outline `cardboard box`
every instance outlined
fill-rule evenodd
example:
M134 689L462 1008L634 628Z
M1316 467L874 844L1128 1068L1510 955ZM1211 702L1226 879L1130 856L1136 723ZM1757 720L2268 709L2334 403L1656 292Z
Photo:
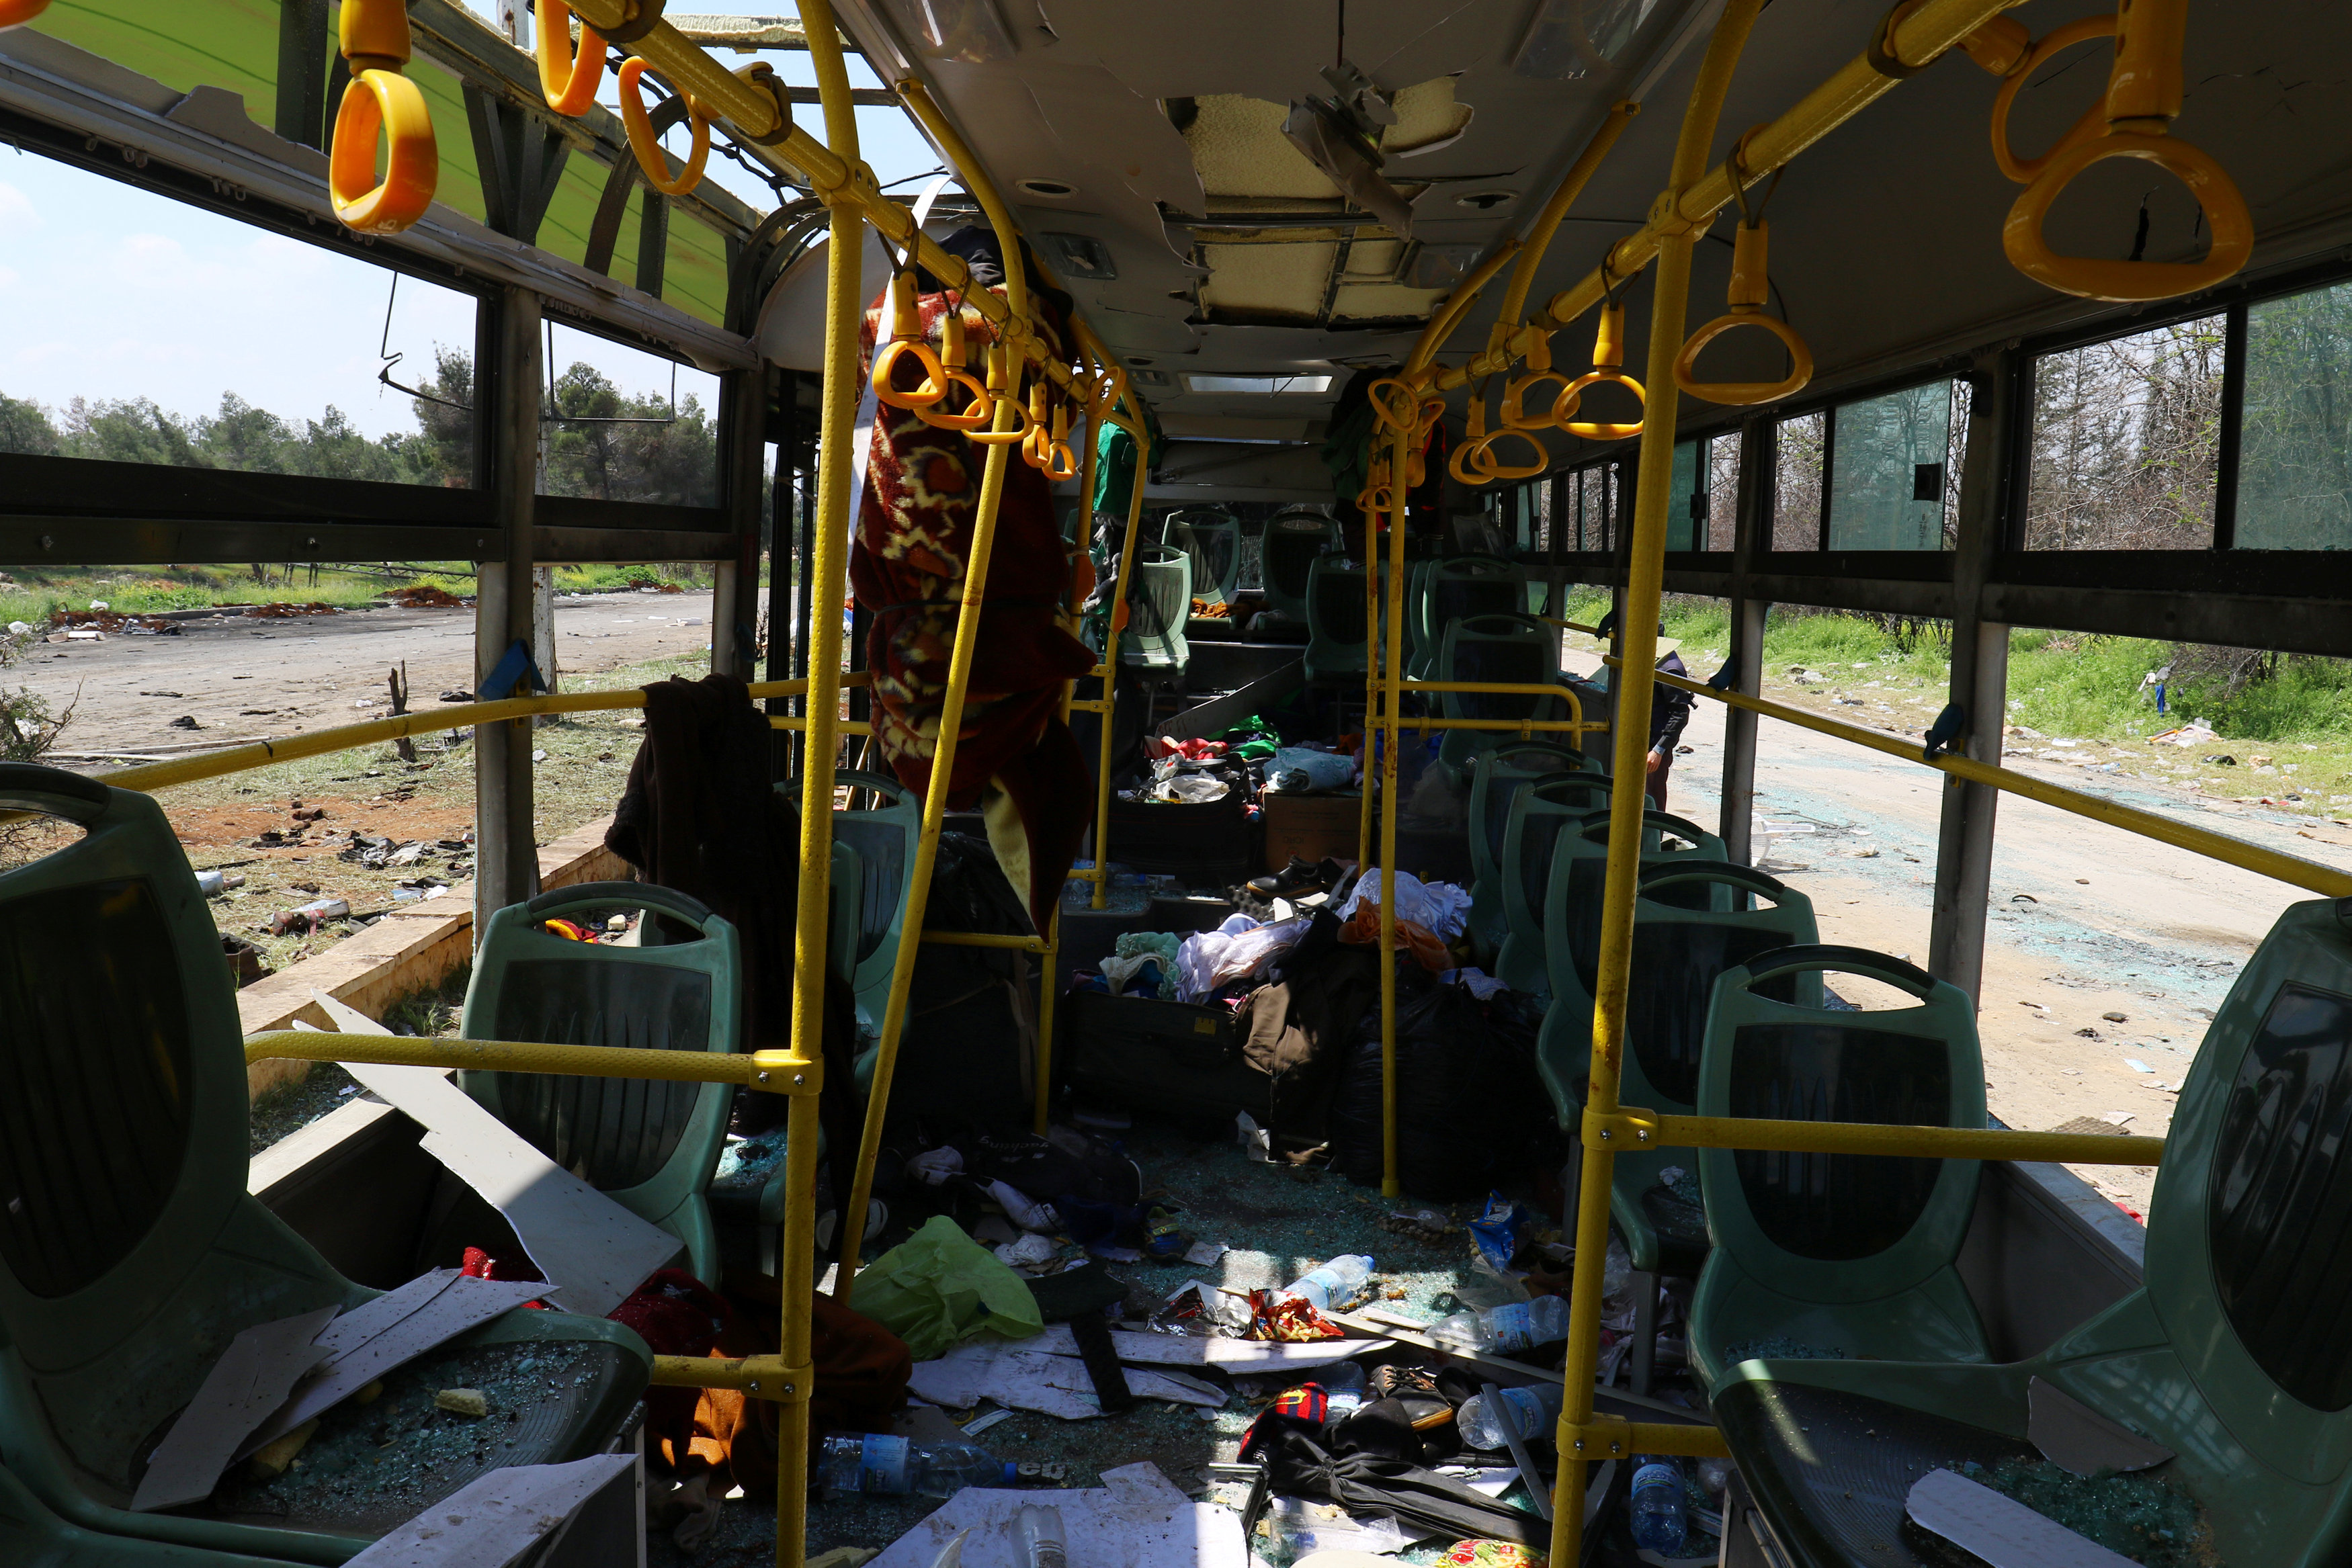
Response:
M1294 855L1311 862L1328 857L1352 862L1357 857L1362 797L1354 791L1342 794L1292 794L1270 792L1264 796L1265 852L1263 867L1269 872L1284 869Z

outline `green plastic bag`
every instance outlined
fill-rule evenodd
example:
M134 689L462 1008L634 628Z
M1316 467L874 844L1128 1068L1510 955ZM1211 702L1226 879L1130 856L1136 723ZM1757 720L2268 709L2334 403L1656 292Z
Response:
M907 1240L877 1259L856 1276L850 1305L903 1340L917 1362L938 1357L957 1343L988 1333L1009 1340L1037 1335L1045 1326L1036 1301L1022 1277L967 1235L950 1219L941 1215L929 1220Z

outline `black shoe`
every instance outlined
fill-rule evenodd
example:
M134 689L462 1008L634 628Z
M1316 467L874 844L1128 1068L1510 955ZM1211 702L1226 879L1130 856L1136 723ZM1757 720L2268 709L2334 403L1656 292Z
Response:
M1262 897L1294 896L1301 893L1321 890L1326 885L1322 867L1294 855L1287 865L1281 871L1252 879L1246 885Z

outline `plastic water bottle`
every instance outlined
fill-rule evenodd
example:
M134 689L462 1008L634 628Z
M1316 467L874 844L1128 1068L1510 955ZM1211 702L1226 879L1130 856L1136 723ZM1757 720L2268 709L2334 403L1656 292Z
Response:
M1022 1542L1024 1568L1068 1568L1065 1526L1057 1507L1031 1505L1023 1507L1020 1516L1020 1538Z
M1679 1467L1674 1461L1653 1457L1639 1465L1632 1485L1632 1529L1637 1547L1667 1557L1679 1557L1685 1549L1687 1529L1683 1479Z
M937 1499L948 1499L965 1488L1012 1486L1017 1479L1019 1467L969 1443L916 1447L907 1437L885 1435L834 1435L824 1438L820 1471L827 1493L856 1491L897 1495L918 1494Z
M1523 1440L1550 1439L1561 1410L1562 1386L1553 1382L1532 1385L1507 1387L1499 1390ZM1463 1441L1474 1448L1484 1450L1507 1449L1509 1440L1484 1393L1469 1397L1458 1414L1458 1429Z
M1328 1404L1327 1418L1335 1422L1362 1407L1368 1388L1368 1377L1362 1366L1352 1361L1343 1361L1323 1371L1317 1379L1326 1390Z
M1370 1255L1341 1255L1322 1264L1284 1290L1282 1299L1305 1299L1319 1312L1330 1311L1334 1306L1353 1301L1363 1290L1374 1268L1376 1260Z
M1460 1312L1441 1321L1431 1328L1432 1336L1444 1343L1474 1350L1507 1354L1565 1339L1569 1330L1569 1305L1558 1296L1544 1295L1528 1301L1509 1303L1482 1312Z

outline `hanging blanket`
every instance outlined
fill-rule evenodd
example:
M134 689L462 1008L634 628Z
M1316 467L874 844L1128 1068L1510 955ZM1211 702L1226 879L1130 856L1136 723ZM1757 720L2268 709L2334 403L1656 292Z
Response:
M1044 931L1092 815L1090 771L1058 709L1065 681L1085 674L1094 662L1062 607L1072 563L1054 517L1048 480L1014 449L1007 464L949 797L952 810L982 809L992 850L1039 931ZM857 601L874 615L867 653L878 750L900 780L919 791L928 787L978 505L985 448L960 432L928 426L912 413L878 403L849 570ZM975 375L995 334L986 319L948 293L920 295L923 326L935 343L950 300L961 308ZM870 365L886 304L878 298L865 315L861 365ZM893 374L904 388L919 385L920 368L902 358ZM959 387L945 408L961 413L971 395ZM1061 326L1048 303L1046 332Z

